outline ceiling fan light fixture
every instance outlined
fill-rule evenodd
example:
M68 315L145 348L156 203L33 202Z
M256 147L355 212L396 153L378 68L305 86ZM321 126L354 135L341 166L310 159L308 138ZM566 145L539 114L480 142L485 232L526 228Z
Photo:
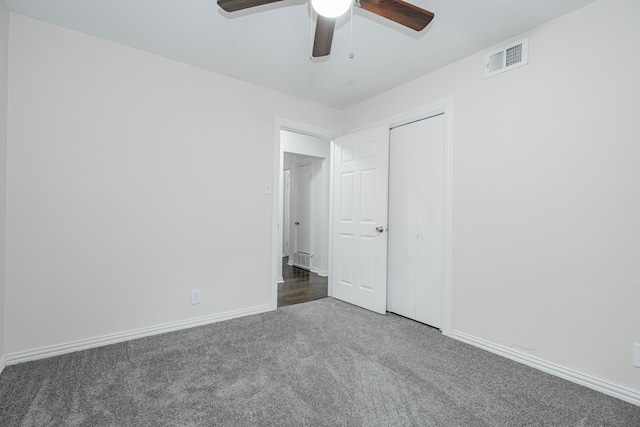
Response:
M311 0L312 7L318 14L323 16L327 18L336 18L342 15L348 11L351 5L351 0Z

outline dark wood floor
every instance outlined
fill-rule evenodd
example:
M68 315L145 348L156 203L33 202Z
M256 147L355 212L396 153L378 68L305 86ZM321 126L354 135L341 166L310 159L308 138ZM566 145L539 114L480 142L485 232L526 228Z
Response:
M283 257L283 277L285 282L278 284L278 307L296 304L320 299L328 296L328 278L320 276L316 274L303 269L287 265L288 257Z

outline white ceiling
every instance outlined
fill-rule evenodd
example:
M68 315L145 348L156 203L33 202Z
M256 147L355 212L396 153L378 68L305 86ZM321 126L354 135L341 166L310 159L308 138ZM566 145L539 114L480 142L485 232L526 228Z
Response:
M222 11L214 0L6 0L9 9L18 13L226 75L341 109L345 108L468 55L493 45L595 0L413 0L409 2L435 13L435 18L426 29L418 33L355 7L353 22L353 41L350 40L351 28L348 15L339 19L335 31L331 55L325 58L310 60L313 27L309 4L304 0L288 0L231 14ZM355 59L349 59L352 42Z

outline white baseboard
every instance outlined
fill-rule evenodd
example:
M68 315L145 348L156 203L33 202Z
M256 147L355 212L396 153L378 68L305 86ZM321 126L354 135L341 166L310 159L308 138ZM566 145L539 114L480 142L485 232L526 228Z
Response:
M311 270L310 271L317 274L322 277L327 277L328 275L328 270L322 270L311 268Z
M231 319L265 312L275 310L269 305L255 307L180 321L124 332L107 335L95 338L81 340L64 344L51 346L33 350L6 355L2 360L0 366L11 365L50 357L131 340L209 324Z
M7 365L6 358L6 356L2 356L0 359L0 373L1 375L4 369Z
M283 283L285 282L283 276L279 276L277 279L277 283Z
M453 331L451 337L458 340L493 353L553 375L578 384L602 393L630 403L635 405L640 406L640 393L607 382L566 368L540 359L492 342L459 332Z

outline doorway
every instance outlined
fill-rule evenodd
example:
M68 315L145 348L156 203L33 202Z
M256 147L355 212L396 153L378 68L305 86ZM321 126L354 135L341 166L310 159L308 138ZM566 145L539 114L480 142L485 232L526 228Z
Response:
M284 130L281 133L282 175L283 181L281 215L282 256L279 268L277 298L277 307L310 301L328 296L328 275L329 185L330 139Z

